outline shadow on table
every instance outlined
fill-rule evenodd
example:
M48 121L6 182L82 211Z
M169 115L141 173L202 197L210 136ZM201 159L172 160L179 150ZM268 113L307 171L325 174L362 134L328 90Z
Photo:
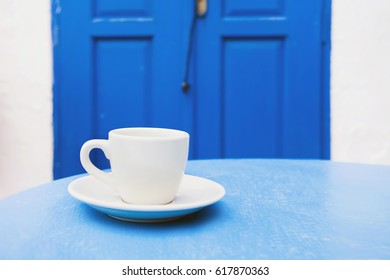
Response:
M191 228L202 227L214 222L218 220L220 221L224 215L224 211L223 202L219 202L219 203L209 206L199 211L172 221L156 222L148 223L134 222L124 221L118 220L96 210L86 205L83 205L81 210L87 216L95 223L99 223L101 227L101 223L103 223L110 227L114 227L118 229L136 229L145 230L152 229L150 230L157 229L161 230L164 229L170 230L173 228L177 229L178 227L183 228Z

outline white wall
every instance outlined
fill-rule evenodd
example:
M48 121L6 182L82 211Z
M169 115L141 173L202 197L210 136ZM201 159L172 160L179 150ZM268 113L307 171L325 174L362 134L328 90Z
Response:
M21 190L52 180L53 141L52 130L52 70L50 17L50 0L0 0L0 198Z
M333 160L369 163L390 164L390 15L390 0L333 0L332 56L331 69L331 96L332 148L331 152Z
M52 177L53 144L52 127L52 99L51 90L52 72L50 26L50 0L0 0L0 198L21 190L50 181ZM332 36L331 115L332 159L339 161L390 164L390 15L390 0L333 0Z

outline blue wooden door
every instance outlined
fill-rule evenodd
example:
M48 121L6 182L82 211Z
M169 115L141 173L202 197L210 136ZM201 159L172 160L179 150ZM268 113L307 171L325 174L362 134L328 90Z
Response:
M127 126L153 126L177 128L188 131L191 135L190 158L253 157L272 157L327 158L329 154L328 64L329 44L327 37L329 0L209 0L206 14L196 19L194 31L191 38L191 25L194 14L195 0L95 0L81 1L69 0L65 1L53 1L54 87L54 111L55 145L54 174L55 178L83 172L79 162L79 150L83 142L92 138L106 138L109 130ZM185 94L181 87L186 68L188 70L190 87ZM102 167L108 167L108 163L101 154L95 153L95 161ZM189 45L192 51L187 62Z
M328 63L327 56L329 52L327 39L329 27L328 15L329 1L307 0L292 1L272 0L255 1L251 0L226 0L224 1L209 1L209 10L206 18L199 21L197 56L196 90L197 98L196 155L200 157L256 157L327 158L329 154L328 96L326 69Z

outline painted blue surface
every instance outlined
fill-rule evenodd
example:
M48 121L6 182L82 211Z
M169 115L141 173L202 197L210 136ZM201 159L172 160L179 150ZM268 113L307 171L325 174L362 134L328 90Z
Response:
M174 222L153 224L143 224L123 222L110 218L73 198L67 192L67 184L77 177L59 180L21 193L0 201L0 259L386 259L390 259L390 166L384 166L341 163L317 160L209 160L189 161L187 173L212 179L225 187L227 193L221 201L190 216Z
M91 138L106 138L109 130L120 127L137 126L151 126L177 128L188 131L191 136L190 158L329 158L329 104L330 0L288 0L208 1L207 14L196 21L189 72L190 89L185 95L181 89L186 60L190 28L193 15L193 1L169 0L163 1L153 0L119 1L97 0L99 1L53 1L54 72L54 120L55 136L54 177L59 178L83 172L77 156L82 143ZM103 155L95 153L95 162L103 168L109 166Z

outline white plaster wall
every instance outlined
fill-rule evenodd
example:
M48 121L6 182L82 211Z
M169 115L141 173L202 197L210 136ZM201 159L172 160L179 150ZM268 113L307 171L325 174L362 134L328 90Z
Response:
M50 30L50 0L0 0L0 198L30 187L50 181L52 177L53 146L52 123L52 60ZM390 164L390 15L390 0L333 0L332 14L331 97L331 156L333 160L355 162Z
M52 66L50 17L50 0L0 0L0 199L21 190L52 180L53 143L52 128Z
M368 163L390 164L390 15L390 0L333 0L331 74L331 155L333 160Z

